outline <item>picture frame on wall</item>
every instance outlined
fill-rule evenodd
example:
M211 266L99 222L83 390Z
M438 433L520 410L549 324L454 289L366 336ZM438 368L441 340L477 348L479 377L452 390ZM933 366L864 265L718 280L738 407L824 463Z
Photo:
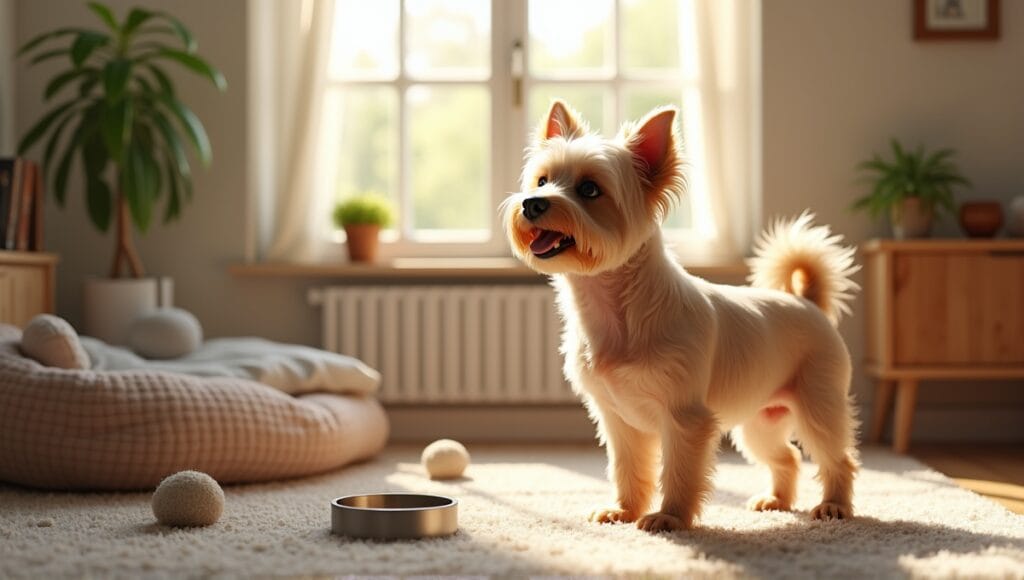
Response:
M940 40L997 40L1000 34L1000 0L912 0L914 13L914 39L923 41Z

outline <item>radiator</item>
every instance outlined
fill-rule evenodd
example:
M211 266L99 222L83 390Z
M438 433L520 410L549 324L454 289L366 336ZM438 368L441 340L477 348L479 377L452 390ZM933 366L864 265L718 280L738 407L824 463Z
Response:
M351 286L313 289L309 300L322 307L324 349L359 358L382 373L381 401L388 403L410 403L465 404L573 402L577 400L562 376L562 358L558 351L561 323L554 308L554 291L546 286L475 286Z

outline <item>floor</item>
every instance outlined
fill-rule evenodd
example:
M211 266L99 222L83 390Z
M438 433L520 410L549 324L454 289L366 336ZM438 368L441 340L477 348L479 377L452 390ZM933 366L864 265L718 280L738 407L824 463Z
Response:
M967 490L912 458L875 447L862 450L863 466L857 480L856 519L818 523L808 513L822 496L814 465L804 464L798 483L800 491L795 512L752 512L745 508L747 497L764 490L769 473L725 449L719 457L714 493L696 530L650 535L631 525L602 525L586 521L591 508L607 506L614 492L605 475L606 457L594 444L586 446L470 446L472 462L463 478L449 481L428 480L419 463L420 447L392 447L371 461L315 477L255 485L227 486L225 511L218 523L204 528L168 528L154 523L149 493L45 493L0 484L0 578L100 577L104 578L334 576L349 575L610 576L713 578L877 578L932 577L1024 578L1024 519ZM459 532L452 537L424 541L370 542L331 535L329 501L338 495L385 491L439 494L459 499Z
M922 444L913 446L909 454L922 462L953 479L961 486L998 502L1017 514L1024 514L1024 444L971 444L954 443L950 444Z

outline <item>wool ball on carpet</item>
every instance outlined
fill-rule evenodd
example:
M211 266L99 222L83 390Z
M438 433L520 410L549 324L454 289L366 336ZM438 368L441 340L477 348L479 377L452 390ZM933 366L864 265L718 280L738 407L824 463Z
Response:
M207 474L196 471L182 471L166 477L158 486L152 498L152 508L157 521L163 525L181 527L207 526L216 523L222 515L225 501L224 493L217 481Z
M421 463L432 479L453 479L461 476L470 462L470 457L468 452L462 444L454 440L448 439L441 439L429 444L423 451L421 458Z

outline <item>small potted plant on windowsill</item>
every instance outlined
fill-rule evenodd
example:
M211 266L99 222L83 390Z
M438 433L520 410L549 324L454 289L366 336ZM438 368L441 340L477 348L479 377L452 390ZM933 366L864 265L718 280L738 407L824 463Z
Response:
M871 192L857 200L852 207L857 210L865 210L874 217L887 213L896 239L926 237L930 235L933 220L939 211L955 212L953 186L970 186L951 159L956 154L951 148L928 153L921 145L914 151L906 151L896 139L891 139L893 158L890 162L876 153L873 158L858 165L858 169L865 174L863 180L872 184Z
M334 209L333 218L335 225L345 230L349 255L352 262L376 262L379 245L379 234L381 229L391 225L394 213L390 201L377 194L369 193L350 198L337 204Z

